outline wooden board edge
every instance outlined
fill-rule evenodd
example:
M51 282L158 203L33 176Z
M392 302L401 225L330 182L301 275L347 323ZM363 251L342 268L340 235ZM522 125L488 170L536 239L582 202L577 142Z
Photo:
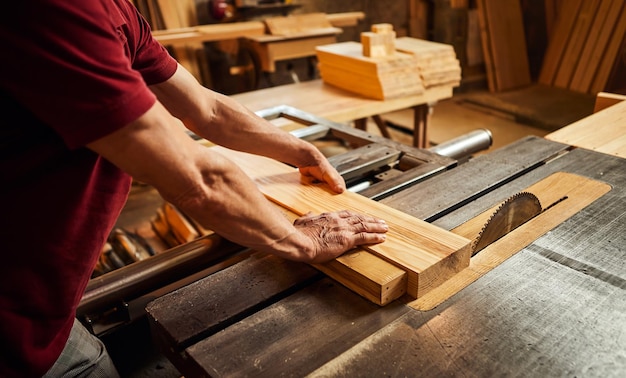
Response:
M344 254L336 259L323 264L313 264L313 266L322 272L366 299L380 306L384 306L397 299L406 293L408 278L408 274L403 270L365 251L359 250ZM371 275L371 270L358 269L360 267L376 267L379 274L375 275Z

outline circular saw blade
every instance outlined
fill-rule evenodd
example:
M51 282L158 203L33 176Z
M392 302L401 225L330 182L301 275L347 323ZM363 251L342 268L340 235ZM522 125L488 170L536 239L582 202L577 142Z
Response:
M521 192L504 201L495 211L483 227L473 244L473 250L472 255L474 255L479 251L494 242L537 215L541 213L542 209L539 199L533 194L529 192Z

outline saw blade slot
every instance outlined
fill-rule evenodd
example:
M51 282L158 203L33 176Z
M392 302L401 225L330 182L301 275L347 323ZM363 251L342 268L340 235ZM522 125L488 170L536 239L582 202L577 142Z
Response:
M429 292L425 296L410 303L413 308L426 311L432 309L498 266L507 259L523 249L545 234L561 224L611 190L611 186L606 183L567 172L556 172L522 191L527 192L537 197L540 202L550 204L538 214L504 235L487 245L470 259L470 265L438 287ZM478 236L502 203L498 204L452 230L456 234L474 240Z

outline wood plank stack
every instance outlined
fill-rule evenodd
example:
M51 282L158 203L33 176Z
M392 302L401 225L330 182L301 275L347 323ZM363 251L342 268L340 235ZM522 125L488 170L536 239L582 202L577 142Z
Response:
M559 14L554 26L554 33L549 42L545 55L539 78L540 83L579 92L595 94L604 90L610 77L613 66L625 41L626 27L626 0L572 0L562 2Z
M461 68L460 63L456 56L453 46L446 44L425 40L406 37L402 37L395 40L395 47L397 51L413 54L417 61L419 73L425 89L433 86L453 84L453 86L459 86L461 78Z
M477 7L479 24L489 88L491 92L498 92L527 86L532 83L531 79L523 21L522 12L519 0L477 0Z
M367 97L382 100L412 95L421 94L424 89L419 73L417 61L413 55L396 51L394 46L395 35L388 24L377 24L372 26L372 32L362 33L362 43L354 42L345 42L318 46L316 50L321 78L324 82Z

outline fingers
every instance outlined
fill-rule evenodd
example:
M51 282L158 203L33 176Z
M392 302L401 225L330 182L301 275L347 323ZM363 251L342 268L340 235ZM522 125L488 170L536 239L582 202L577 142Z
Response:
M315 246L313 261L317 262L328 261L357 246L384 242L386 238L385 233L390 229L384 220L346 210L315 215L309 213L293 222L294 224L304 234L310 237Z
M336 170L336 169L329 164L323 167L321 166L316 166L302 167L299 169L301 174L305 176L309 176L327 184L330 188L332 190L337 193L343 193L346 189L345 182Z

